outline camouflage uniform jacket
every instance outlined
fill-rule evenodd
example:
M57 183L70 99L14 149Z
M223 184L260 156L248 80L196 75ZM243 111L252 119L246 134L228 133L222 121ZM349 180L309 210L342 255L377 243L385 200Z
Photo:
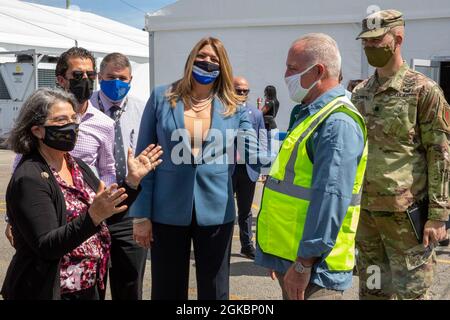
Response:
M415 202L428 198L429 204L428 219L448 221L449 201L448 197L449 175L449 154L450 108L439 86L421 73L412 70L404 62L399 71L381 85L376 74L360 84L353 91L352 100L354 104L365 117L368 131L369 151L362 198L362 208L371 211L403 212Z

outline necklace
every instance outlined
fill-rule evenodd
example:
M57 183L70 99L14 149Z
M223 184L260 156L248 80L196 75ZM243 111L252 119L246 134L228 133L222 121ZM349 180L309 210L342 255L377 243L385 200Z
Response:
M197 99L192 96L190 96L190 101L191 109L195 112L200 112L208 108L210 105L213 99L213 97L212 95L204 99Z
M202 102L207 101L205 100L209 100L211 99L213 95L211 93L211 95L203 99L198 99L193 96L191 96L191 100L192 100L199 103Z

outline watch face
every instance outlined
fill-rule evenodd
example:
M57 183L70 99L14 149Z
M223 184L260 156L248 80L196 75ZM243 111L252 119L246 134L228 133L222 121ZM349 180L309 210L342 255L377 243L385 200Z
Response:
M301 263L300 262L296 262L294 267L295 271L299 273L303 273L305 270L305 269Z
M301 262L295 262L294 269L296 272L301 273L310 272L312 268L313 267L307 267L303 266Z

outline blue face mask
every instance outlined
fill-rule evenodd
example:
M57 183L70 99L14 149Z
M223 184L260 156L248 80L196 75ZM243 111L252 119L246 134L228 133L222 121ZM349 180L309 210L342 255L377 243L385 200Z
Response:
M220 66L217 64L212 63L205 61L195 61L193 67L193 69L192 74L195 80L199 83L205 85L209 84L215 81L215 79L219 76L220 72Z
M100 82L100 86L102 91L110 100L114 101L118 101L123 99L127 94L130 89L130 83L129 83L116 79L112 80L103 80Z

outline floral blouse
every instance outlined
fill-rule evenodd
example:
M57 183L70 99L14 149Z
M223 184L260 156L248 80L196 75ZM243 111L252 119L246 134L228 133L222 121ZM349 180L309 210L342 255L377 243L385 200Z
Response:
M102 222L100 231L85 241L71 252L63 256L61 260L60 278L61 290L61 294L74 292L86 289L98 284L100 289L104 289L105 285L104 281L107 270L110 253L111 239L106 223ZM59 175L53 167L51 169L61 189L64 196L67 212L67 222L71 221L80 215L87 214L89 207L96 193L84 182L81 170L75 160L67 153L66 158L73 181L74 186L69 186Z

